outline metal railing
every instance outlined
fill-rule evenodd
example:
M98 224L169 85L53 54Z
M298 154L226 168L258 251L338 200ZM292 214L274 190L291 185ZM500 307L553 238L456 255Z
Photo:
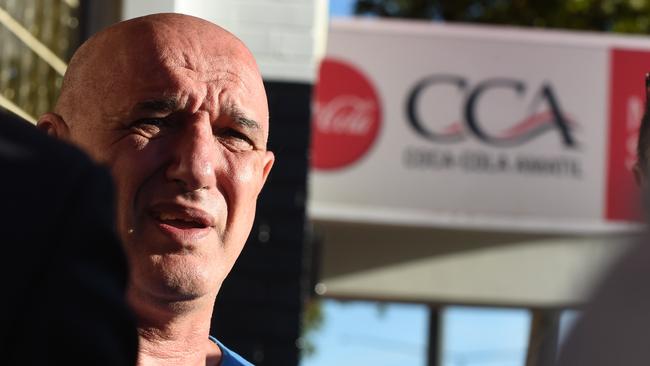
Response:
M34 123L37 116L53 108L69 58L79 39L79 0L0 0L0 106Z

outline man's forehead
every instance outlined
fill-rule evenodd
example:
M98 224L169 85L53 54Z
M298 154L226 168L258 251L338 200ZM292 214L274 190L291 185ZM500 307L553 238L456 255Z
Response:
M78 70L88 78L105 76L112 79L155 76L171 67L182 67L200 74L204 74L203 79L207 78L218 69L241 77L248 73L254 78L259 76L256 63L247 48L234 36L216 25L201 19L179 14L156 14L119 23L110 27L93 37L80 48L70 64L69 71Z
M140 106L170 109L172 99L164 94L175 93L182 89L180 83L191 81L231 86L241 94L241 100L255 109L264 108L265 112L256 118L261 122L268 117L266 109L266 97L259 72L252 56L239 40L214 24L192 17L172 15L163 15L142 18L121 23L108 29L84 45L85 70L85 85L93 85L102 100L113 100L112 105L121 109L133 108L134 103ZM157 105L151 104L152 99Z
M241 65L254 66L254 60L243 44L236 38L229 33L215 25L204 21L197 22L192 19L187 25L177 21L167 21L167 18L160 19L156 18L151 19L143 18L122 23L106 31L101 42L96 42L93 48L97 49L97 53L102 55L98 61L121 62L121 66L134 65L154 67L159 64L184 67L199 72L215 66L235 68Z
M222 115L252 118L259 122L263 128L268 120L268 108L264 88L260 81L259 85L253 81L245 82L239 78L233 78L233 73L224 72L222 69L212 74L213 80L196 79L193 74L189 76L173 71L143 71L142 76L124 79L123 92L109 91L106 101L112 100L116 106L120 105L123 112L144 114L151 112L171 113L176 111L193 112L201 110L209 112L214 119Z

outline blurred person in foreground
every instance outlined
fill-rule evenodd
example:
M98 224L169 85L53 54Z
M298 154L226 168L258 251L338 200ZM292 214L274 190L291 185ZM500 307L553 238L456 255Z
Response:
M626 254L606 276L595 293L593 299L586 306L563 346L560 353L559 366L615 366L622 365L629 366L650 364L650 289L647 282L650 277L650 236L646 234L643 242Z
M99 365L135 365L138 341L134 318L125 301L128 271L126 258L114 231L114 216L110 176L106 170L96 166L81 152L69 145L50 139L30 124L0 110L0 167L2 174L0 189L3 193L1 219L3 263L0 267L0 276L3 280L3 309L0 313L0 343L2 365L53 365L76 364Z
M269 126L267 100L261 76L253 56L240 40L220 27L202 19L178 14L155 14L118 23L93 36L74 55L65 75L60 96L53 112L41 116L37 125L49 134L76 144L97 161L110 167L115 182L117 195L117 229L132 267L127 299L136 313L140 343L139 365L248 365L246 361L209 336L210 320L217 293L245 244L254 220L257 198L274 162L274 155L266 149Z
M610 366L614 365L637 366L650 364L650 288L649 284L650 274L650 232L646 226L645 232L634 247L619 260L603 279L569 336L560 354L559 366ZM641 189L646 215L646 225L650 211L650 76L646 74L646 110L640 127L637 148L638 161L634 169L635 178Z

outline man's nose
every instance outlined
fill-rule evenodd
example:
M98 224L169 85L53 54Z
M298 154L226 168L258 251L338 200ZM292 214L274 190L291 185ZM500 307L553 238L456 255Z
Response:
M185 126L181 130L172 149L175 149L172 153L173 159L166 172L167 178L181 185L184 190L191 192L203 189L209 189L216 186L215 167L215 162L216 152L214 144L214 137L210 124L198 122Z

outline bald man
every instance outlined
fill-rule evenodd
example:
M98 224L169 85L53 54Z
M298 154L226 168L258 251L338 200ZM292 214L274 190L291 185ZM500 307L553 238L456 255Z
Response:
M214 301L223 281L243 248L253 223L257 198L274 162L274 155L266 149L268 130L268 110L264 86L254 58L241 41L223 29L202 19L178 14L157 14L118 23L95 35L80 47L70 62L54 112L43 115L38 122L38 127L51 135L78 145L97 161L110 167L117 191L117 230L127 253L131 268L128 300L137 316L140 342L138 365L245 365L249 364L208 335Z

